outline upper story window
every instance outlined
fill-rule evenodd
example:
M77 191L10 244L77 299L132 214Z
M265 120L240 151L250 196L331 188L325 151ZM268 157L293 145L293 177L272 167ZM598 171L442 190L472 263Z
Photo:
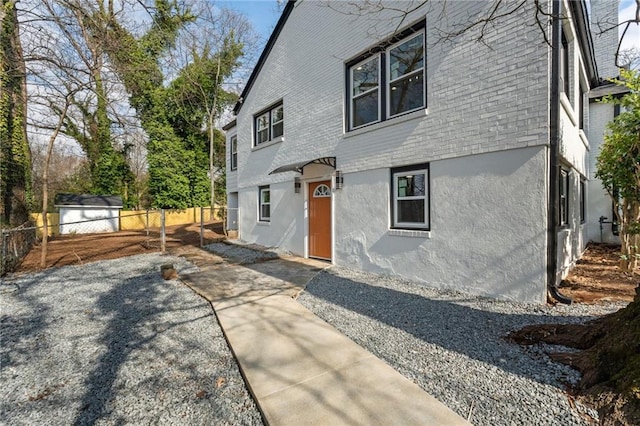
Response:
M428 230L430 226L429 179L429 164L427 164L391 169L392 181L392 203L391 207L392 215L392 228L399 229L413 229Z
M237 169L237 136L232 136L230 140L230 168L232 171Z
M424 21L401 33L397 36L373 48L366 54L347 64L348 80L348 126L350 130L381 121L409 112L424 108L426 104L425 74Z
M569 45L563 30L561 36L560 72L561 80L561 89L569 99L571 99L570 92L570 74L569 51Z
M255 147L263 143L275 140L278 138L283 136L284 130L284 112L282 103L279 104L272 107L267 110L262 112L255 116L255 121L254 125L255 131Z

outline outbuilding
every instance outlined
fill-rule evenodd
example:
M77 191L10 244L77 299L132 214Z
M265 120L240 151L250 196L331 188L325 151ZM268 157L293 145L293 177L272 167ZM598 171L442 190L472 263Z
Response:
M123 207L123 203L121 197L117 196L110 196L86 194L66 194L62 193L56 195L54 203L55 208L59 210L59 214L60 234L83 233L98 233L115 232L119 230L119 212Z

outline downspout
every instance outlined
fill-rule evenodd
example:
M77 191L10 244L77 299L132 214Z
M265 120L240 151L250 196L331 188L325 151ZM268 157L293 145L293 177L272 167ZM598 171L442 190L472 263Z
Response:
M557 250L558 240L557 236L558 214L558 167L560 115L559 111L560 101L560 84L561 38L562 25L561 10L561 0L553 0L552 11L552 50L551 67L550 122L549 157L549 175L547 223L547 291L549 296L561 303L571 304L573 300L559 293L556 280L557 268Z

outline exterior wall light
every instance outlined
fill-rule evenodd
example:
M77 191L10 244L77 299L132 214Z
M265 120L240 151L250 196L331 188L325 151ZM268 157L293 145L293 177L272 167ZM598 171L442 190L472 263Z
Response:
M294 192L297 194L301 192L301 183L300 178L296 176L294 179Z
M337 170L335 172L335 189L338 190L343 188L343 175L341 171Z

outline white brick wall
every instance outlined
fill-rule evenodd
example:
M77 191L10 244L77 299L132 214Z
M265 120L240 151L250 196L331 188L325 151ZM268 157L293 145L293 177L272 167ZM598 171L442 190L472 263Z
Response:
M618 24L618 9L619 1L615 0L591 0L591 22L592 36L597 64L600 77L605 78L617 77L619 73L615 63L615 54L618 43L618 30L616 29L602 33L602 30L613 28Z
M265 177L265 173L283 164L329 155L337 156L340 169L351 171L370 169L548 143L547 121L549 100L548 49L538 29L521 23L532 15L531 7L501 24L501 31L492 31L485 37L489 47L474 41L472 32L452 42L438 42L438 31L445 25L436 19L437 5L432 16L427 16L427 5L409 16L408 23L427 18L427 91L428 114L414 120L405 121L401 118L374 126L380 129L344 135L345 62L387 37L394 26L378 16L374 20L337 13L322 2L305 2L295 8L238 115L239 164L238 187L248 187L291 178L283 175ZM285 142L252 151L252 123L254 113L282 98L285 114ZM486 13L489 2L458 2L447 2L446 17L453 23Z

